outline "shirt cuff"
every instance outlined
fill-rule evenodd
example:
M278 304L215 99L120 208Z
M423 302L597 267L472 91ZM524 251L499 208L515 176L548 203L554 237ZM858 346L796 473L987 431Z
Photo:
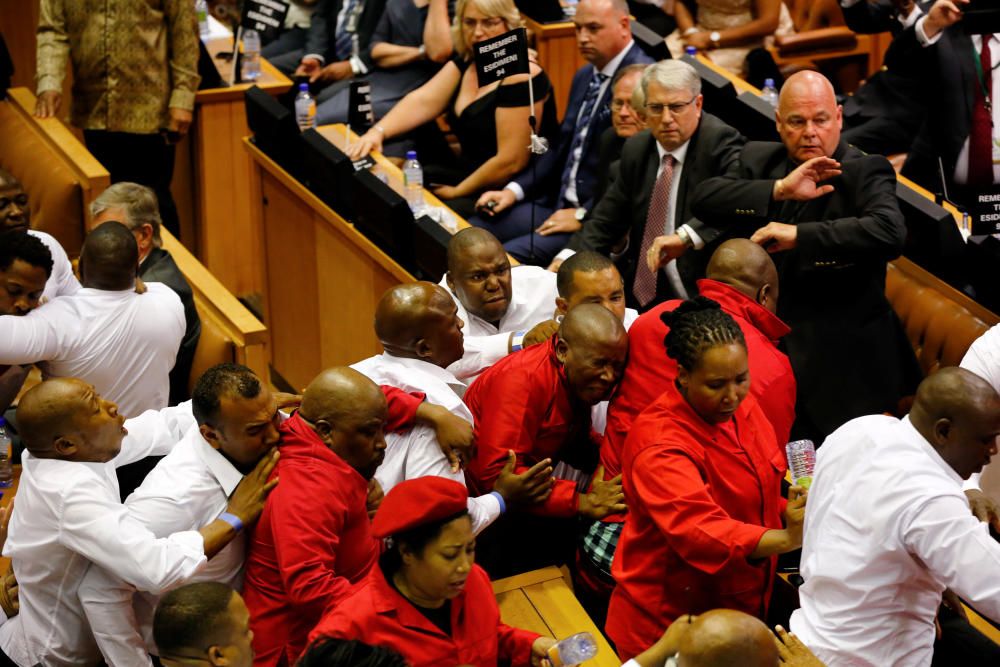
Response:
M309 59L317 60L322 67L326 64L324 56L316 53L310 53L302 56L299 62Z
M40 75L38 78L36 88L36 95L40 95L45 92L56 91L61 93L63 88L62 82L60 78L53 75Z
M705 242L693 229L690 225L684 224L679 228L686 231L693 244L695 250L700 250L705 247Z
M569 248L565 248L558 252L555 259L560 261L564 261L575 254L575 251Z
M932 38L928 38L924 30L924 24L927 17L921 17L916 21L915 28L916 37L921 46L927 47L936 43L941 37L944 32L944 29Z
M176 89L172 91L168 106L171 108L176 108L189 111L193 111L195 107L195 93L192 91Z
M515 194L516 201L520 202L524 200L525 196L524 191L518 183L512 181L506 185L504 189L508 189Z
M488 494L495 497L499 504L500 514L506 513L506 503L503 497L498 491L493 491Z
M352 70L355 76L360 76L368 73L368 69L363 60L358 56L352 56L349 60Z

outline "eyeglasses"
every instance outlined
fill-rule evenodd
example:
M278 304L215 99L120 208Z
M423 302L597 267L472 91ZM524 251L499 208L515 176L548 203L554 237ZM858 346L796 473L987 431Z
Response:
M627 100L613 99L610 105L611 110L615 112L619 112L626 106L633 109L631 102Z
M672 116L676 117L684 112L696 99L696 95L686 102L669 104L655 103L649 103L645 104L647 115L651 117L658 117L663 115L664 110L668 110Z
M464 28L470 31L474 31L479 24L486 30L490 30L498 28L505 23L503 17L489 17L491 18L481 19L463 18L461 22L463 27Z

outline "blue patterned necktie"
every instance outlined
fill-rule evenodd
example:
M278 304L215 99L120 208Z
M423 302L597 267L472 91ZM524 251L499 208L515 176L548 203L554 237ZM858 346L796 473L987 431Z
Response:
M576 156L578 152L582 152L582 146L599 97L602 83L609 77L605 74L596 71L589 84L582 103L575 130L573 139L564 169L562 173L562 187L559 198L559 208L568 207L565 198L566 187L569 183L573 168L577 161Z
M339 61L348 60L353 54L353 37L356 30L348 28L352 23L356 24L356 19L353 15L356 13L359 0L348 0L344 12L343 19L337 27L335 42L335 55Z

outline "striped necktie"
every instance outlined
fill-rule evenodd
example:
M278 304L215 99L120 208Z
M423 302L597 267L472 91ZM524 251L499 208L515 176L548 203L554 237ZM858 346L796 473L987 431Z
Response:
M353 54L353 39L357 22L354 14L358 12L358 8L359 0L348 0L343 13L343 18L337 26L335 41L335 55L339 61L348 60Z
M609 77L605 74L596 71L589 84L582 103L575 130L573 140L562 175L562 187L559 197L559 208L564 208L568 205L565 199L565 192L574 168L582 156L582 147L595 110L603 82Z

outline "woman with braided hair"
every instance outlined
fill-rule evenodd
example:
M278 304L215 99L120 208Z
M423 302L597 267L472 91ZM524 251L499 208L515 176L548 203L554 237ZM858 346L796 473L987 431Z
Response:
M713 300L699 296L662 315L670 329L664 341L667 355L679 363L677 382L636 418L622 451L623 484L629 511L611 569L617 584L611 599L606 630L624 661L652 646L670 623L688 613L698 614L714 608L731 608L765 619L778 554L800 547L806 495L794 486L787 502L780 496L780 482L786 470L784 453L767 418L749 392L750 381L745 339L737 323Z

